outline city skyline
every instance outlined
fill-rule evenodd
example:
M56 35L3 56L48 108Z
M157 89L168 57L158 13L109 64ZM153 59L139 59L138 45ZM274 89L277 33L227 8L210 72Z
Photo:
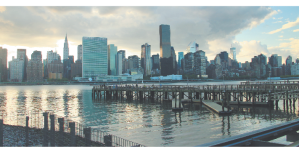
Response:
M236 54L238 62L250 61L252 57L262 53L268 57L274 54L281 55L284 62L288 55L292 55L294 61L298 56L299 40L297 36L299 32L299 13L296 7L190 7L5 7L1 6L0 17L2 27L0 30L7 33L1 37L0 46L8 49L8 61L12 60L11 56L16 56L17 49L26 49L28 58L34 50L42 51L43 59L45 59L47 51L56 50L60 56L63 56L64 38L67 32L70 51L68 55L73 55L77 60L77 46L83 43L79 40L84 36L102 37L107 38L108 44L117 44L119 50L126 50L126 57L137 54L140 58L140 45L147 41L151 46L151 54L160 54L159 41L159 33L158 26L162 24L170 25L171 29L171 44L176 50L176 52L186 52L189 42L194 41L199 44L199 50L205 51L209 61L213 60L217 54L223 51L229 52L231 45L236 48ZM26 30L25 27L31 23L16 14L22 14L30 16L31 20L35 20L31 27ZM76 25L70 24L77 18L87 21L85 25L79 21ZM175 18L171 18L171 12L178 14ZM132 23L136 18L142 20L137 23ZM65 17L70 17L69 21L60 20ZM116 22L123 25L117 27ZM96 27L98 23L103 29ZM221 11L221 18L215 14L220 14ZM42 28L36 25L42 25ZM94 21L90 21L93 17ZM27 35L31 37L23 37ZM140 19L143 17L147 19ZM144 20L150 20L150 22Z

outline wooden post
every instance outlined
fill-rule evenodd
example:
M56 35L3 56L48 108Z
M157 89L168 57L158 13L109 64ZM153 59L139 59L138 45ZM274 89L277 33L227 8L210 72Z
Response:
M55 119L53 114L51 115L50 116L51 121L50 119L51 125L51 129L50 127L51 135L50 144L51 146L55 146L55 126L54 119Z
M58 145L60 146L64 146L64 118L58 118L59 128L59 136L60 134L59 138L61 138L57 141L59 141Z
M76 141L75 136L76 138L75 133L75 122L69 122L70 132L70 146L76 146Z
M29 146L29 123L28 120L29 122L29 118L27 115L26 117L26 146Z
M44 122L43 135L43 146L48 146L48 112L44 112L43 114L44 118Z

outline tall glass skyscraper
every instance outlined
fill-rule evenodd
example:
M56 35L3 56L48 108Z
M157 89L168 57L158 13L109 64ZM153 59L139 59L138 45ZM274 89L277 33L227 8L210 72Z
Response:
M77 60L82 60L82 45L78 45L77 50Z
M178 52L178 69L182 68L181 67L181 61L184 57L184 52Z
M109 75L116 75L116 60L117 50L117 46L116 46L113 44L109 44L108 47L108 69Z
M107 38L95 37L83 37L82 40L83 49L82 70L82 77L85 78L94 78L98 76L108 75L108 53L107 42Z
M151 73L151 45L150 45L146 43L143 45L141 45L141 66L144 70L144 75L150 75Z
M160 42L160 57L161 75L163 75L164 76L173 74L174 73L173 62L173 58L171 55L171 50L170 33L170 27L171 26L162 24L159 26Z
M235 47L231 47L230 50L230 58L231 58L236 61L236 48Z
M171 57L171 50L170 33L170 25L165 25L163 24L159 26L160 42L160 57L163 58L167 58Z

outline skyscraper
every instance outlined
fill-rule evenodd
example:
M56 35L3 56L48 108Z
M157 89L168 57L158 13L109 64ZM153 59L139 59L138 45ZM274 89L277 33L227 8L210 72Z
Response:
M69 47L67 37L67 33L66 35L64 44L63 53L63 60L68 59L69 53Z
M81 60L82 62L82 45L78 45L77 50L77 60Z
M27 81L30 82L39 82L43 81L43 69L42 56L41 51L34 51L31 55L31 59L28 63L26 70L27 70Z
M120 53L122 55L122 59L125 59L126 58L126 54L125 50L119 50L118 53Z
M206 59L205 52L201 50L197 51L194 54L194 74L199 75L202 77L204 75L206 75Z
M122 73L122 66L123 68L122 63L122 59L123 61L122 57L123 57L121 52L117 52L116 59L116 75L121 75Z
M21 60L20 61L20 62L24 62L23 64L24 68L22 68L22 80L26 81L27 75L27 70L26 70L28 62L28 58L26 54L26 49L17 49L17 59ZM22 82L21 80L20 82Z
M199 45L195 43L195 41L191 42L190 42L187 48L187 53L190 52L195 53L197 50L197 46Z
M173 46L171 46L171 50L172 64L173 65L172 74L176 74L177 72L177 67L176 54Z
M83 37L82 40L83 49L82 72L82 77L87 78L94 78L100 75L107 75L108 73L108 53L107 42L107 38L95 37Z
M116 60L117 50L117 46L116 46L113 44L109 44L108 47L108 71L109 75L116 75Z
M178 69L181 69L181 61L184 57L184 52L178 52Z
M151 46L149 44L145 43L144 45L141 45L141 67L142 67L144 71L144 75L150 75L151 73L151 58L150 60L151 54Z
M0 81L2 82L7 80L7 49L2 49L4 48L0 47Z
M159 26L160 44L160 61L161 71L161 75L165 76L167 75L171 75L173 72L173 60L171 56L171 50L170 33L170 27L171 26L162 24L162 25Z
M235 47L231 47L230 50L230 58L236 61L236 48Z
M160 63L159 54L155 54L157 55L152 55L152 60L153 64L152 68L153 70L156 69L160 69Z

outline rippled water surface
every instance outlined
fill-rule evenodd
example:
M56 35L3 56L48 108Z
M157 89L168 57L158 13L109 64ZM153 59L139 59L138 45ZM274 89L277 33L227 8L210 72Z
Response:
M184 104L184 112L172 112L170 103L158 101L150 102L146 100L142 102L135 100L131 101L121 100L103 100L96 101L92 100L91 93L92 87L87 85L46 85L42 86L0 86L0 108L3 114L8 118L18 115L23 116L33 111L40 112L50 110L54 111L56 115L66 117L74 121L109 132L114 135L142 144L149 146L159 146L163 145L172 146L191 146L198 145L240 134L277 124L298 118L298 104L285 111L281 102L277 110L266 108L254 108L249 107L233 108L233 114L230 116L219 116L213 113L203 106L199 104ZM220 84L215 82L213 83L187 83L191 85L198 84ZM19 124L13 119L5 123ZM279 142L286 142L284 138L280 138ZM240 82L230 82L229 84L236 84ZM171 85L179 85L177 82Z

